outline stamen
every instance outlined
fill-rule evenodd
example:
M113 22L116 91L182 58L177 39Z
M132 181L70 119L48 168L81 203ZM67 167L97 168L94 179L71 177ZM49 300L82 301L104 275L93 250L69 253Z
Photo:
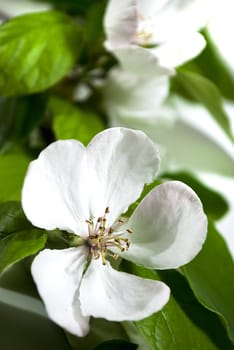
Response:
M106 207L104 215L97 218L96 223L94 223L93 217L85 221L88 225L88 232L89 236L86 242L91 254L94 259L102 258L102 264L106 266L106 256L110 256L116 260L119 258L119 254L111 251L113 249L118 249L122 252L129 250L130 243L129 239L125 237L126 233L131 234L134 232L130 229L126 229L121 231L116 232L118 224L123 224L124 220L121 218L111 227L107 227L107 220L106 215L110 213L109 207Z

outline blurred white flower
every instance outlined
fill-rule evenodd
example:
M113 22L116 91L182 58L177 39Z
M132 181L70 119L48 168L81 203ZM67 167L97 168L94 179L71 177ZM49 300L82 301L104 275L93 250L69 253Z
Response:
M109 117L111 126L120 126L141 129L153 140L159 145L162 158L161 171L184 169L196 172L201 172L214 173L226 176L233 176L234 172L234 153L233 146L231 142L223 131L204 107L198 103L194 103L177 96L172 96L166 99L167 80L154 78L150 80L146 79L144 83L140 82L140 78L136 79L136 85L128 89L121 80L121 74L115 73L115 69L107 80L107 84L103 92L103 106ZM126 74L122 70L122 75Z
M232 72L232 76L234 73L234 54L233 45L229 44L233 41L234 22L233 20L234 4L233 0L224 0L221 2L216 0L212 4L212 10L209 17L208 28L209 33L214 42L215 45L218 49L220 54L227 64L229 68Z
M169 182L156 187L141 202L128 220L124 222L120 216L141 194L144 184L152 181L155 177L159 164L158 153L154 143L143 132L122 128L106 129L95 137L86 148L76 140L58 141L52 144L41 153L38 159L32 162L25 179L22 195L22 203L26 216L36 226L50 230L57 228L77 234L77 246L62 250L44 250L33 260L32 273L50 318L70 332L82 337L89 331L89 316L100 317L116 321L141 319L161 309L169 299L169 288L162 282L141 278L113 269L107 259L109 255L116 259L119 255L129 260L148 267L161 269L178 267L188 262L199 252L206 237L207 223L200 200L190 188L181 182Z
M143 47L151 47L147 49L157 58L159 64L164 67L171 69L191 59L199 54L205 46L204 38L197 31L206 25L209 9L210 0L191 0L187 1L181 0L151 0L147 1L143 0L110 0L108 4L104 20L104 26L107 38L105 45L108 50L112 52L121 60L129 46L133 46L140 52Z
M145 124L145 120L152 118L154 119L161 106L169 94L169 78L170 72L158 65L156 57L151 54L148 50L144 48L140 51L134 47L130 47L125 52L125 56L120 65L114 66L109 72L101 90L103 98L103 107L109 118L110 126L117 126L126 121L132 121L132 127L135 128L134 119L138 120L138 124L137 128L141 129L140 124Z

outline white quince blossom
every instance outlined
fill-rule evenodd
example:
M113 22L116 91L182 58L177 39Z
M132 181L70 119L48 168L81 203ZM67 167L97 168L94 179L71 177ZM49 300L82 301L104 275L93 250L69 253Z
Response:
M110 123L113 125L113 120L120 121L122 116L124 118L133 117L139 120L142 118L142 122L144 123L144 119L150 117L155 118L155 115L169 94L169 78L158 70L158 74L154 74L155 67L154 66L154 62L149 62L144 60L140 61L135 61L135 67L145 64L148 70L140 69L138 71L133 69L133 63L130 69L125 69L120 66L115 67L110 70L101 90L103 98L102 105L109 118Z
M136 48L139 53L145 47L151 47L146 49L156 57L160 65L169 68L175 67L191 59L199 54L205 46L205 40L198 32L207 22L210 5L210 0L113 0L109 0L104 20L104 26L107 38L105 45L107 49L115 54L120 61L124 58L126 52L131 51L131 46Z
M170 292L168 287L161 281L145 279L115 270L108 261L108 256L115 258L119 256L150 268L159 269L176 268L188 262L199 252L206 237L207 220L198 197L189 187L180 182L173 181L158 186L145 197L128 220L120 216L141 194L144 184L154 181L159 165L159 156L156 146L143 132L122 128L111 128L97 134L86 148L80 142L73 140L56 141L49 146L31 163L26 176L22 193L22 203L25 214L34 226L51 230L57 228L75 234L79 242L76 246L62 250L52 249L45 249L37 255L32 264L32 275L51 319L70 332L78 336L85 336L89 329L89 316L105 318L112 321L139 320L161 309L168 301Z
M226 176L232 176L234 171L234 152L232 143L221 128L214 120L211 114L200 104L189 101L179 96L175 95L167 97L168 81L167 77L156 78L152 76L150 79L146 78L142 75L135 75L124 70L119 67L111 70L102 91L103 97L103 108L109 119L109 125L113 127L120 126L139 129L146 133L149 137L159 145L162 158L161 171L182 170L187 169L191 170L197 174L201 172L215 173ZM232 113L227 110L228 115Z

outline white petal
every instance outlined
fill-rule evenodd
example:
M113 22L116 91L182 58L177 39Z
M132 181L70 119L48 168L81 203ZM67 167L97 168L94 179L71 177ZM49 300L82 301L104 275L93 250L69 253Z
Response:
M88 205L88 183L86 165L86 152L84 146L76 140L68 140L54 142L43 151L42 151L37 160L33 161L30 165L24 183L22 194L22 203L24 211L28 219L36 226L47 229L53 229L57 228L74 232L85 236L87 228L84 220L89 218Z
M141 15L146 18L148 17L152 19L154 30L153 34L155 42L159 44L165 42L170 39L172 35L176 38L177 37L178 39L182 36L187 32L196 32L206 25L207 20L209 14L212 7L210 5L212 4L210 0L191 0L187 1L181 0L156 0L154 5L151 0L149 6L147 1L139 0L139 10Z
M139 197L145 183L152 182L156 175L159 165L159 156L155 145L143 132L122 128L112 128L104 131L95 136L87 148L87 158L89 170L89 175L92 180L90 183L90 212L96 218L104 214L105 208L109 206L110 212L108 218L110 226L117 218L120 214L127 210L128 206Z
M99 259L92 261L82 280L80 292L81 308L84 315L104 318L108 320L117 321L131 320L134 321L142 319L161 309L168 301L170 292L169 288L162 282L142 278L114 270L108 262L107 265L103 266Z
M112 50L112 49L130 44L134 37L137 27L137 17L136 0L109 0L104 19L104 27L106 32L107 40L105 43L106 49Z
M160 65L166 67L170 68L178 66L195 57L200 54L200 52L205 48L206 43L202 35L198 33L186 33L188 34L178 37L171 37L168 41L156 48L149 50L155 54L157 58Z
M65 329L69 332L78 336L84 336L88 333L89 327L89 318L83 315L80 308L79 291L82 275L85 267L87 255L87 251L85 247L80 247L78 248L71 248L63 250L52 250L46 249L37 255L32 264L32 274L33 278L36 283L39 293L45 304L49 317L56 323Z
M202 205L199 199L193 190L182 182L174 181L170 181L155 188L144 198L130 218L127 226L135 232L131 236L131 245L129 251L122 255L127 259L148 267L160 269L176 268L187 263L195 257L201 249L206 237L207 229L207 219L203 211Z
M152 50L141 47L134 45L130 46L116 49L112 52L116 57L119 61L123 69L130 72L130 73L134 73L140 76L148 77L150 79L162 76L169 76L173 74L174 70L170 68L166 67L160 65L159 59L156 54Z
M170 2L170 0L156 0L158 1L152 0L146 0L148 1L142 0L138 0L138 8L141 15L145 17L155 17L158 12L166 6L167 6L168 2ZM174 0L173 0L174 2L176 1Z
M218 54L222 54L221 55L224 60L224 63L227 63L233 77L234 63L234 51L232 45L229 43L232 42L232 34L234 30L233 11L233 0L225 0L221 2L219 1L213 2L212 10L210 16L208 26L209 36L211 36L213 42L218 50Z
M103 91L105 98L104 102L108 115L115 117L116 115L125 117L143 118L141 117L155 116L155 112L168 95L169 87L169 80L167 76L154 76L150 77L133 73L120 68L113 68L110 72Z

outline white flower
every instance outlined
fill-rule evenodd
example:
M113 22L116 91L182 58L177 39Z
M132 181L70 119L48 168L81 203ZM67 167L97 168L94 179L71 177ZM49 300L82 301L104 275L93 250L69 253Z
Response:
M225 0L221 2L219 1L213 1L212 11L209 20L208 27L209 35L213 41L214 47L218 48L218 52L229 70L233 78L234 70L234 54L232 45L230 45L233 39L232 35L234 28L233 16L234 4L232 0Z
M233 150L233 145L226 135L207 110L200 104L191 102L175 95L169 97L169 81L168 77L162 74L154 75L154 62L142 59L140 64L147 67L146 73L143 68L135 72L133 70L134 64L128 64L132 67L132 71L119 67L115 67L110 70L104 86L102 90L103 99L102 106L108 116L110 126L120 126L139 129L143 131L153 140L161 145L161 152L164 153L162 170L165 171L173 169L189 169L193 171L199 171L215 173L227 176L232 176L234 164L233 159L234 155ZM226 110L229 106L225 103Z
M29 220L36 226L50 230L57 228L68 231L80 236L83 241L83 245L62 250L55 250L46 249L37 255L32 264L32 274L45 305L50 318L70 332L82 337L88 332L90 315L116 321L141 319L161 309L169 299L169 288L162 282L141 278L113 269L108 261L108 254L116 258L117 254L146 267L164 269L177 267L190 261L200 250L206 235L207 221L200 201L194 192L185 184L178 182L170 182L156 187L142 201L127 222L122 223L120 216L141 194L144 184L153 181L160 162L155 144L143 132L122 128L112 128L99 133L86 148L76 140L56 141L40 154L39 158L31 163L23 185L22 200L23 208Z
M140 64L147 66L147 73L144 69L134 72L133 69L124 69L121 67L115 67L110 70L104 85L101 90L103 97L103 106L111 122L116 119L118 121L122 117L125 118L132 117L140 119L141 117L144 124L144 118L154 117L169 93L169 81L168 77L160 73L154 74L155 67L153 61L151 64L143 59Z
M105 44L106 48L111 51L121 60L121 56L133 46L138 47L138 52L144 47L153 46L153 49L147 49L156 56L162 66L170 68L175 67L194 57L200 53L205 46L205 42L203 38L198 32L206 23L208 15L209 5L209 0L146 0L109 0L104 20L104 26L107 37Z

